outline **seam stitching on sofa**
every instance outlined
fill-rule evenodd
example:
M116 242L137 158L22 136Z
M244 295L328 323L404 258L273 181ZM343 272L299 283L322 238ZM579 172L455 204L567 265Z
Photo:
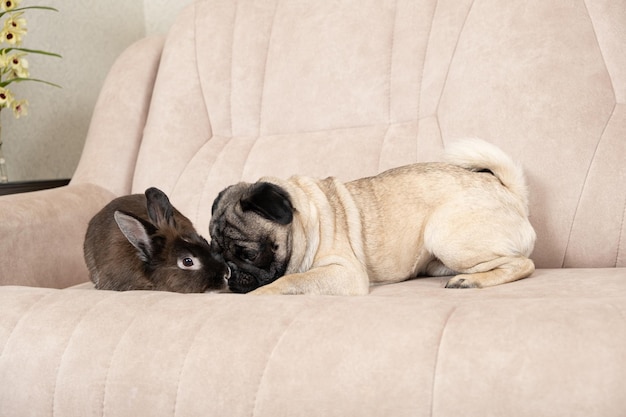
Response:
M626 215L626 195L624 198L624 206L622 212L622 216L618 242L615 260L614 265L616 267L618 266L619 254L620 256L622 245L623 233L625 223Z
M602 62L608 75L615 102L617 102L617 97L612 75L608 65L607 64L604 53L603 48L598 36L595 25L594 20L587 4L587 0L583 0L583 5L585 8L586 13L589 19L591 28L593 32L596 43L601 56L602 56Z
M111 354L111 356L107 370L104 382L102 403L101 408L101 416L105 416L105 411L107 396L107 389L109 385L109 380L110 374L115 356L118 350L121 343L130 329L137 319L139 315L135 314L128 324L124 332L120 335L116 345ZM146 298L153 298L159 294L154 292L153 294L149 294ZM143 311L146 308L146 304L143 305Z
M435 110L435 119L442 148L445 148L445 143L441 127L439 115L439 107L449 79L450 71L452 67L452 64L456 55L460 40L465 30L466 25L475 3L475 0L472 0L459 30L447 67L443 83L440 91ZM438 1L433 16L433 23L434 21L434 17L439 3Z
M361 129L382 126L387 126L388 122L374 122L370 123L358 124L324 128L306 130L304 129L300 130L300 129L292 131L278 132L266 132L262 135L255 137L277 137L292 136L295 134L318 134L328 132L338 132L347 131L355 129ZM432 115L416 119L415 118L399 119L391 125L400 125L409 123L420 122L425 119L431 119ZM241 137L247 137L246 135Z
M392 22L390 45L389 57L388 76L388 85L387 98L388 104L387 108L388 114L388 124L392 124L392 92L393 66L395 47L395 33L397 25L398 11L398 4L399 0L395 1L394 11L393 24Z
M587 13L599 52L602 57L602 61L608 76L612 91L614 100L616 104L607 124L607 126L613 116L617 106L617 95L612 74L607 63L604 50L596 29L594 19L589 9L587 0L583 0L583 4ZM618 241L614 266L617 267L619 256L621 250L623 237L622 232L624 228L624 219L626 216L626 199L625 201ZM566 251L570 241L568 236ZM606 125L603 131L603 135L606 129ZM564 255L563 265L565 261L565 257Z
M260 137L261 136L262 124L263 111L264 103L265 91L267 79L267 69L274 30L276 15L277 17L277 11L279 6L280 0L276 0L269 33L267 44L265 62L263 69L263 74L262 81L261 92L259 100L259 112L258 125L257 136Z
M459 43L464 32L467 22L475 4L475 0L472 0L459 31L454 47L452 51L442 86L441 90L438 97L435 111L435 115L440 132L440 138L442 146L445 147L443 136L441 132L441 128L439 124L439 107L445 90L449 79L450 71L452 67L452 64L456 55ZM430 42L430 34L429 36L429 44ZM433 21L435 15L433 15ZM436 7L435 12L436 12L437 8Z
M254 150L260 141L261 136L256 136L252 142L251 143L247 151L247 154L244 161L245 161L242 166L241 173L241 181L245 178L248 167L249 168L250 164L248 164L248 160L253 153Z
M213 136L213 128L205 94L204 95L205 90L203 86L203 80L200 76L200 63L197 44L198 40L197 32L198 22L197 23L197 17L194 20L194 51L196 63L196 74L200 88L200 92L204 106L209 126L209 135L203 144L199 146L197 150L192 155L188 161L181 168L172 188L172 191L178 188L181 179L190 165L195 159L202 148L210 141ZM198 3L194 3L194 14L197 16L200 14L197 13Z
M197 33L199 14L197 10L199 8L197 1L194 5L194 29L194 43L193 41L196 64L196 74L200 87L202 99L209 124L210 129L212 134L213 129L210 115L207 103L205 94L204 81L200 74L201 73L200 66L198 43L198 37Z
M56 377L54 385L52 392L52 406L51 413L52 417L56 416L56 396L60 373L61 367L63 363L69 346L78 328L88 314L96 308L100 304L106 300L110 299L114 294L110 294L109 296L100 300L96 303L90 306L82 315L80 319L76 324L69 337L67 340L66 344L57 366L56 371Z
M233 124L233 84L234 76L233 78L234 64L235 40L235 34L237 26L238 15L239 7L239 1L235 0L234 8L235 8L232 26L233 26L231 37L231 50L230 63L229 96L229 104L230 132L231 137L234 135Z
M421 123L421 105L423 90L423 82L428 54L429 48L431 43L433 27L436 14L439 2L437 0L431 16L427 39L422 58L422 63L421 74L418 82L416 115L417 125L415 141L415 161L419 161L419 135ZM437 115L435 111L435 118L437 121Z
M245 178L246 169L249 165L247 162L258 142L261 136L262 124L262 118L263 112L266 82L267 68L274 29L277 12L280 0L276 0L269 33L266 51L265 64L264 63L261 91L259 99L259 104L258 127L257 134L254 140L248 149L248 151L243 163L240 177L243 181L244 176Z
M201 215L200 211L204 197L207 192L207 187L209 183L209 179L213 177L213 173L216 165L222 155L228 147L228 145L232 142L232 138L225 138L225 141L221 148L221 149L215 151L216 153L215 159L209 168L207 174L203 180L202 178L202 184L201 191L197 200L196 213L195 219L199 220Z
M385 145L388 139L389 133L391 131L392 125L393 124L389 123L386 128L382 136L382 140L381 140L377 167L376 172L381 172L381 169L383 157L384 153Z
M258 383L256 392L254 398L253 406L251 416L254 417L256 414L259 393L265 377L267 370L277 348L285 337L289 330L302 314L309 312L310 308L306 308L296 315L289 323L284 329L280 336L276 341L270 352L266 360L264 368Z
M191 165L199 156L200 152L206 145L212 137L210 137L194 151L190 158L182 166L177 176L173 186L171 192L178 188L179 183L184 176L188 169ZM204 180L206 183L206 178Z
M380 172L385 146L392 123L392 95L393 61L395 42L395 33L397 25L398 11L399 5L398 7L399 0L395 0L394 14L391 32L388 73L388 80L387 99L388 103L387 110L387 127L381 141L377 168L377 172Z
M431 387L431 409L430 416L433 417L434 416L435 398L435 390L436 386L437 374L439 363L439 356L441 348L442 343L447 329L449 321L456 311L458 307L454 306L450 311L447 316L445 320L441 331L439 337L439 342L438 342L433 371L433 375Z
M128 324L126 330L120 335L118 340L111 354L105 377L103 391L102 389L103 394L101 408L101 416L105 417L105 413L107 398L107 389L109 385L109 380L110 374L115 356L122 341L129 330L137 319L136 315Z
M443 149L445 146L444 140L443 138L443 134L439 118L435 116L435 120L440 141Z
M577 202L574 211L571 222L567 240L562 257L561 268L565 267L565 264L572 236L583 195L585 192L592 167L596 158L596 155L605 135L606 130L616 111L616 105L615 103L613 109L608 118L597 141L589 163L587 167L586 174L579 193Z
M177 386L174 403L173 412L174 417L177 415L178 402L179 394L181 391L181 382L183 373L186 366L189 355L191 351L197 340L198 336L207 325L207 321L203 321L195 333L190 343L189 344L186 352L182 362L178 377Z
M195 150L189 159L184 164L181 168L176 179L172 188L171 192L178 188L179 183L186 173L188 169L195 160L198 159L201 154L201 151L214 136L211 136ZM211 177L207 176L203 181L206 183L207 179ZM198 211L199 213L199 206Z
M15 331L18 327L26 318L33 310L37 304L38 304L46 298L51 296L55 293L42 294L35 302L34 301L31 305L23 315L17 320L10 333L0 353L0 358L5 355L6 346L9 345Z
M439 1L437 0L431 16L429 29L426 44L424 48L424 53L423 53L421 73L418 85L418 89L417 112L416 116L418 121L421 119L421 105L423 89L423 81L426 67L426 63L431 43L435 17L437 12Z

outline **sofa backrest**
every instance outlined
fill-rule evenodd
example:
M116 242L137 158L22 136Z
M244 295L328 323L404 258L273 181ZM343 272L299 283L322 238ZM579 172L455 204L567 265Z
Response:
M346 181L407 163L438 160L445 144L462 137L481 137L498 145L524 166L530 187L531 220L539 235L533 257L538 267L581 267L626 266L626 41L626 0L536 0L514 1L484 0L206 0L192 4L180 16L166 39L134 176L133 191L140 192L151 185L161 186L206 235L212 200L223 187L241 180L254 180L263 175L334 175Z

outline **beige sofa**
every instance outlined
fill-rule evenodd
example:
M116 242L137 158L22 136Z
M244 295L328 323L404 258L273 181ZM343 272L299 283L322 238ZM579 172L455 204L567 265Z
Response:
M166 38L150 37L130 47L114 65L100 95L80 163L70 185L55 190L0 197L0 417L31 416L324 416L603 416L626 416L626 0L523 1L417 0L207 0L187 7ZM82 256L82 242L88 219L113 197L155 186L162 188L206 237L212 199L225 185L270 174L285 177L295 173L352 179L411 162L438 160L446 142L473 135L497 144L525 167L530 188L531 220L539 236L533 256L538 269L530 279L482 290L445 290L443 278L424 278L373 288L367 297L268 296L95 291L86 283L87 273Z

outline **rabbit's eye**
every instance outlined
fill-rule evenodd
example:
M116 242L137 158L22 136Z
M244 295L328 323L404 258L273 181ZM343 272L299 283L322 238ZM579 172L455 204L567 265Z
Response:
M185 256L180 258L179 258L177 262L177 265L180 269L197 270L201 268L201 265L199 261L195 258L191 256Z

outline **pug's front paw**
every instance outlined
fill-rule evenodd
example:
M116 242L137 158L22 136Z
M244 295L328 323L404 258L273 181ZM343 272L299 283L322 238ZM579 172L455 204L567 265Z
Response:
M281 293L278 289L270 285L266 285L258 288L248 293L248 294L255 295L280 295Z

